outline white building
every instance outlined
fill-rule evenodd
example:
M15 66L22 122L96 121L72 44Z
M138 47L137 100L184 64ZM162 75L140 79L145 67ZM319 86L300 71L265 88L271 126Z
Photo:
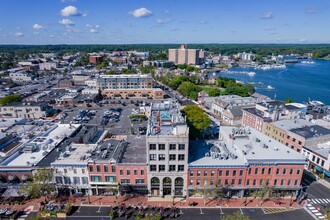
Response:
M39 63L39 69L42 70L52 70L57 68L58 66L59 65L55 62L46 62L44 63Z
M35 74L22 71L18 72L11 72L9 73L9 77L15 82L30 82L35 79Z

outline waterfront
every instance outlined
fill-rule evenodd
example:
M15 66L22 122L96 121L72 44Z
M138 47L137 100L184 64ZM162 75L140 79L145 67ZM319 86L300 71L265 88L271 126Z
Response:
M319 100L327 104L330 104L330 61L326 61L316 60L314 64L307 64L301 63L287 64L287 69L277 69L265 70L255 69L251 67L246 68L238 67L229 68L230 71L240 71L255 72L255 75L237 74L217 73L218 76L223 76L233 78L240 81L245 82L253 83L257 89L257 92L279 100L283 100L287 97L291 97L295 102L303 102L309 99ZM275 89L266 89L269 85Z

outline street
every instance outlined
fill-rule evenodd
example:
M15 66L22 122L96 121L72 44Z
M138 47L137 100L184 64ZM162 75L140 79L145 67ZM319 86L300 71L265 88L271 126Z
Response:
M221 217L238 211L245 215L249 215L251 220L289 220L312 220L313 218L303 209L297 209L291 210L283 208L183 208L179 210L179 217L176 219L187 220L193 219L208 220L216 220L221 219ZM110 219L108 212L110 211L110 207L101 207L81 206L76 208L77 210L72 216L68 216L67 219L73 219L71 220L82 219L101 220ZM119 217L115 219L127 219L126 217ZM132 215L129 219L135 219Z

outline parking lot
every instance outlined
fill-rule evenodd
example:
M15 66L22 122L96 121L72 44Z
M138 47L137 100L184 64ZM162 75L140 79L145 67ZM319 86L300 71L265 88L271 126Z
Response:
M136 114L139 107L133 106L124 106L116 104L115 105L111 104L112 105L108 105L100 107L75 107L67 109L63 112L67 115L61 120L58 120L64 123L78 123L90 125L96 125L102 129L106 129L114 135L120 135L139 134L139 128L145 128L147 125L147 121L141 120L134 121L129 117L133 114ZM80 112L87 110L90 112L94 112L94 115L88 116L91 119L87 120L78 121L74 119L80 114ZM104 118L106 112L110 112L110 109L116 110L117 108L120 113L117 118Z
M280 208L270 208L274 211L268 213L266 208L180 208L179 211L179 217L176 219L185 220L195 219L206 220L219 220L222 216L229 215L237 211L241 213L249 216L251 220L288 220L286 219L295 220L312 220L313 218L303 209L288 210L284 210ZM93 219L97 220L106 219L111 219L108 215L109 211L111 210L110 207L101 207L80 206L72 216L68 216L67 219ZM115 219L127 219L126 217L118 217ZM134 219L134 216L132 216L128 219Z

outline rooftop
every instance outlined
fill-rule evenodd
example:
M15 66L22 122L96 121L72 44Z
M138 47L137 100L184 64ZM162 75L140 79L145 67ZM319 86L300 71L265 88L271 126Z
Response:
M304 119L287 119L285 120L281 120L273 122L271 124L276 126L276 127L280 128L284 130L289 130L299 128L310 126L314 125L310 122Z
M100 75L100 78L152 78L152 76L148 74L138 75L140 74L130 74L128 75L123 74L119 75Z
M314 144L311 146L306 146L303 148L305 148L322 156L327 159L329 155L330 151L330 141L327 142L314 145L316 144Z
M246 106L250 106L255 104L256 103L256 99L251 97L243 97L236 95L226 95L224 96L220 96L214 100L214 103L219 105L224 108L229 107Z
M184 118L181 113L177 102L173 100L168 100L170 101L166 101L152 104L151 107L148 123L147 136L160 135L165 135L169 136L174 135L181 135L188 136L188 128Z
M311 125L313 126L308 126L300 128L292 129L290 131L303 137L306 139L310 138L317 137L325 135L329 135L330 134L330 130L326 128L322 127L318 125Z
M261 111L255 108L246 108L242 109L242 110L254 115L261 118L266 122L272 122L272 119L269 117L264 117L264 112Z
M208 141L198 145L190 147L189 158L189 166L193 167L194 166L229 166L233 167L242 166L247 166L251 163L274 163L279 164L283 163L302 164L306 163L303 155L293 150L250 127L246 127L240 128L228 126L222 126L220 129L221 140Z
M38 128L40 133L24 144L20 151L18 151L13 155L3 162L3 165L12 166L32 166L38 163L50 152L61 142L67 137L77 130L80 125L58 124L52 124L50 123Z

